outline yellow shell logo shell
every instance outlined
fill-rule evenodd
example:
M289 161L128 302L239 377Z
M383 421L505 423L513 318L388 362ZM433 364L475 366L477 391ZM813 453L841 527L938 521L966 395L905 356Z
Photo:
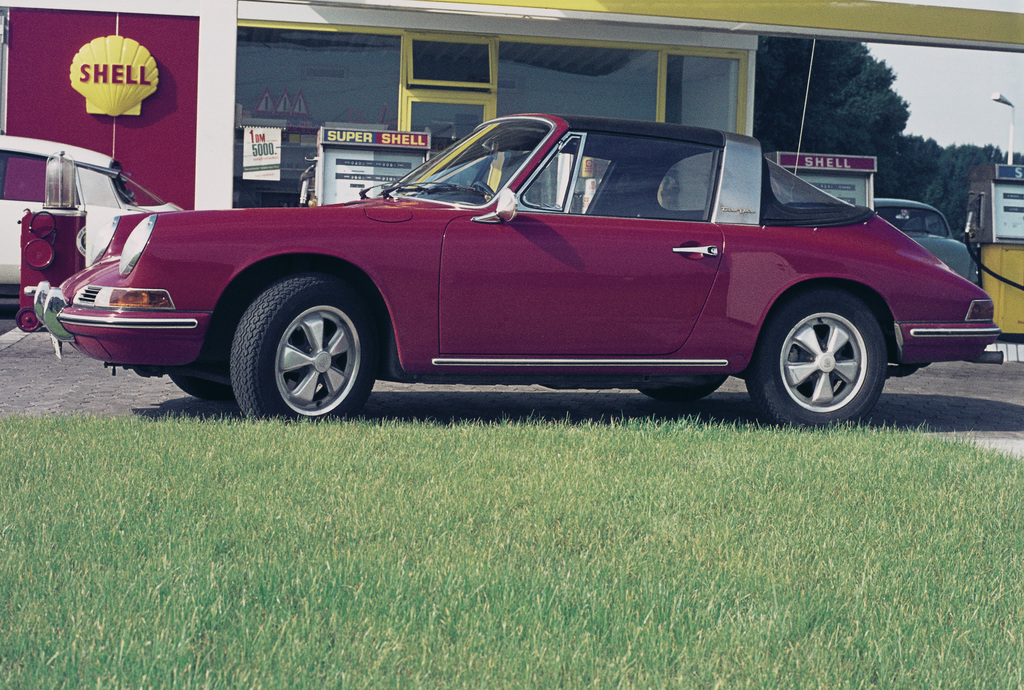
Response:
M71 86L86 98L87 113L113 116L141 114L141 102L156 91L158 83L158 69L155 60L147 49L134 40L118 36L109 36L95 39L81 48L74 58L70 70Z

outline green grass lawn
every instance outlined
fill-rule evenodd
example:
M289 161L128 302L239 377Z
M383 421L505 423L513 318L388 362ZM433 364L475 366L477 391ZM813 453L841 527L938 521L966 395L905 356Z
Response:
M51 417L0 420L0 687L151 687L665 686L1020 687L1024 682L1024 480L1021 460L915 433L854 429L803 431L698 423L685 420L590 423L448 424L362 421L302 423Z

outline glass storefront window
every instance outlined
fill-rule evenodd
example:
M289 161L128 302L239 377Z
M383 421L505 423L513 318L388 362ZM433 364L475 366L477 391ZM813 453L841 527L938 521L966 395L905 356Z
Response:
M420 40L412 40L412 83L423 82L432 82L459 83L472 86L487 86L491 83L489 45L484 43L448 42Z
M298 205L301 175L317 154L316 135L322 125L341 125L369 129L397 129L398 123L401 58L401 36L393 35L247 27L238 27L234 206L239 207ZM242 179L242 137L246 125L283 128L280 181Z
M667 78L665 122L714 128L736 132L738 101L739 61L735 59L681 55L667 55Z
M429 132L431 136L431 148L434 152L443 150L456 140L468 134L484 120L484 106L475 104L420 101L412 103L411 122L411 131Z
M664 113L664 121L737 131L743 59L724 52L721 57L681 54L687 49L655 46L617 47L542 42L538 39L500 40L494 37L440 33L435 35L384 30L380 33L267 25L238 27L235 129L234 206L239 207L298 205L301 180L317 154L316 138L320 127L430 131L433 151L441 150L490 116L533 112L549 112L655 121ZM256 136L257 128L280 135L280 163L248 160L248 170L243 175L243 142L247 131ZM274 177L281 179L247 179L255 176Z
M627 118L652 121L657 117L658 67L658 51L534 43L502 42L499 47L497 115L532 112L547 112Z

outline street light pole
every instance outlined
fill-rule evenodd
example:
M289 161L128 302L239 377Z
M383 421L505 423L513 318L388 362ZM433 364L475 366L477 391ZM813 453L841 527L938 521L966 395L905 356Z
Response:
M1009 145L1007 156L1007 165L1012 165L1013 161L1014 132L1015 108L1012 102L999 92L994 92L991 97L995 102L1009 106L1011 109L1010 136Z

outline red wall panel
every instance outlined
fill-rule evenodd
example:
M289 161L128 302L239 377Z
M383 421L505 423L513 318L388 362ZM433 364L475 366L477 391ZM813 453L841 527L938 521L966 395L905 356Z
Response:
M102 152L118 159L133 178L165 200L186 208L194 207L196 145L198 48L199 18L127 14L11 9L7 117L7 134L53 140ZM142 102L141 116L112 116L87 114L85 99L71 87L70 66L80 48L95 38L116 34L136 40L150 51L159 66L159 82L157 92Z

